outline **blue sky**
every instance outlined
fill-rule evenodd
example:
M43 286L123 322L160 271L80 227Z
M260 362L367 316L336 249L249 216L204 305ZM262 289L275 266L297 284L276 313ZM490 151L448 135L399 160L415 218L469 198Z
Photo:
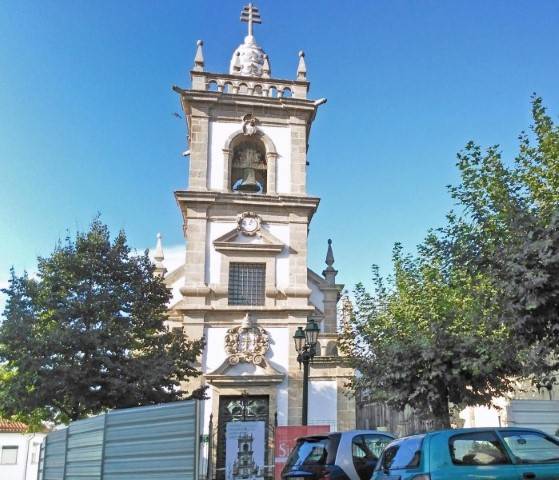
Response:
M559 115L559 1L406 1L262 0L258 4L264 23L255 27L255 37L270 56L273 77L294 78L300 49L305 50L312 98L328 97L328 103L321 107L311 134L309 154L309 193L323 198L310 230L310 267L322 271L327 238L333 238L338 279L349 286L369 278L370 264L377 263L387 272L393 243L400 240L407 249L414 249L430 227L440 226L452 204L444 186L456 181L455 155L471 138L483 145L500 143L506 156L515 154L518 133L530 124L529 97L534 91L542 95L554 118ZM172 192L187 185L187 162L180 154L186 147L184 122L171 114L181 110L172 84L187 87L197 39L204 39L207 71L226 72L233 49L242 41L247 27L239 22L242 1L170 0L27 1L6 0L0 11L0 176L2 183L0 209L0 284L6 280L10 266L34 271L37 255L47 255L67 230L85 229L98 211L114 231L125 228L131 245L140 249L153 246L156 232L162 232L165 246L175 248L183 243L181 220Z

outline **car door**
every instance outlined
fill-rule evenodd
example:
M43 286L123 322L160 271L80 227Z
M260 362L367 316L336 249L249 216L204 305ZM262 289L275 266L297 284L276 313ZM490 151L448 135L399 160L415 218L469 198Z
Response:
M442 479L463 480L469 479L492 480L519 480L517 467L512 461L506 449L501 442L495 431L489 430L487 431L475 431L455 434L451 436L446 447L450 454L451 463L436 460L436 453L432 452L431 456L434 460L431 465L431 479L436 480Z
M519 471L518 478L523 480L527 479L544 480L559 479L559 441L539 431L521 430L516 431L508 430L502 430L498 432L504 443L511 453Z
M393 440L392 438L381 434L361 434L353 437L352 442L352 459L355 470L360 480L370 480L370 479L379 457L385 446Z
M417 435L394 442L387 446L380 459L379 464L375 470L373 476L373 480L406 480L414 478L421 474L420 468L422 452L422 447L424 435Z

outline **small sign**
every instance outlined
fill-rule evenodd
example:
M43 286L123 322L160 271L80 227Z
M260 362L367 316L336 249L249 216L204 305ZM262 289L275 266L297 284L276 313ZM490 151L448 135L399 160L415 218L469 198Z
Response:
M263 479L265 470L265 421L238 421L236 422L227 422L226 427L226 453L225 476L226 480L250 480Z

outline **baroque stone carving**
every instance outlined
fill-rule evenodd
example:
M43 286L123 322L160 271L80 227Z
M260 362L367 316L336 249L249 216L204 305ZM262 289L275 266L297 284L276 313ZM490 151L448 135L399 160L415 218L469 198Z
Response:
M235 365L240 362L251 363L257 366L265 366L266 363L264 357L269 348L270 342L269 335L266 330L255 325L248 313L240 326L229 329L225 337L225 352L229 355L228 359L229 365Z
M257 118L253 115L251 113L244 115L242 118L242 129L243 133L245 136L249 136L254 135L257 131Z
M261 226L261 220L260 216L253 212L244 212L239 214L237 218L237 229L245 235L249 236L253 236L260 232Z

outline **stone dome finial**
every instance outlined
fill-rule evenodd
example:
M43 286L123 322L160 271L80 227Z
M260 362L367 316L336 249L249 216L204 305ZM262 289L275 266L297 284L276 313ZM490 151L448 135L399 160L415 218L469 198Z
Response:
M328 267L332 267L334 263L334 258L332 246L332 240L328 238L328 246L326 258L325 262Z
M243 42L234 52L231 60L229 74L256 77L261 77L266 73L264 67L266 62L264 50L257 44L253 35L253 24L261 22L260 14L258 8L250 3L242 9L240 20L248 24L248 33ZM269 76L269 62L267 68ZM237 65L238 60L238 70L236 69Z
M304 58L305 56L304 52L301 50L299 53L299 61L297 71L297 80L300 80L305 81L307 78L307 72L305 60Z
M204 69L204 60L202 46L203 48L203 41L198 39L197 44L197 48L194 61L194 65L193 70L196 71L203 71Z
M332 246L332 240L328 238L328 245L326 257L325 261L327 268L322 272L324 277L328 283L332 285L335 284L335 279L338 272L333 267L334 262L334 258Z
M158 232L156 246L153 257L155 261L155 274L157 275L164 276L167 270L163 263L164 257L163 249L162 244L162 235Z
M264 57L264 62L262 70L262 77L265 78L270 78L271 71L269 61L268 55L265 54Z

